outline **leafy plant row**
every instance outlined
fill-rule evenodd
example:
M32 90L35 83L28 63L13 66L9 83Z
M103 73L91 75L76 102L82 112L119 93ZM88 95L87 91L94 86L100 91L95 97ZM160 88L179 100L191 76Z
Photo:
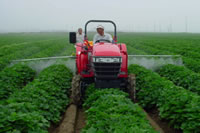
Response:
M8 100L6 100L7 104L8 105L0 106L0 133L13 133L15 132L20 133L47 133L47 130L51 122L56 123L60 120L61 114L64 110L69 102L68 94L70 89L71 85L72 74L70 70L63 65L54 65L45 69L39 74L38 78L33 81L20 91L17 91L10 96Z
M147 120L145 115L141 108L136 104L133 104L131 100L128 98L128 94L124 92L117 89L103 89L101 90L95 89L93 85L87 89L86 95L87 97L83 106L86 110L87 118L87 122L86 127L81 131L84 133L138 133L142 133L146 132L150 133L154 133L156 132L150 125L148 120Z
M127 48L129 55L144 55L148 54L144 52L145 51L139 50L129 45L127 45Z
M193 71L197 73L200 73L200 60L190 59L192 58L187 58L183 57L183 62L186 67Z
M165 47L165 45L159 44L160 45L151 44L147 43L149 44L144 43L146 44L135 45L133 46L141 50L143 50L149 54L161 55L164 54L170 55L171 54L173 55L178 54L183 56L183 62L185 66L195 72L200 73L200 62L199 60L200 54L199 54L195 52L188 52L188 50L180 50L180 47L177 47L175 48L171 46ZM168 52L169 51L171 52Z
M174 47L170 46L166 47L165 45L161 45L161 44L157 46L156 46L152 44L148 46L150 46L158 49L162 52L163 51L170 51L174 53L179 54L183 56L183 62L187 68L188 68L195 72L200 73L200 62L199 60L200 54L196 52L188 51L188 47L183 47L183 45L181 49L181 47ZM183 48L185 49L182 49Z
M48 42L50 45L48 48L45 48L41 50L41 51L37 53L32 55L33 56L27 57L30 58L36 58L47 57L56 55L63 51L64 48L66 48L66 41L68 40L64 39L60 39L60 40L51 41L50 43ZM67 49L66 51L68 51Z
M166 79L161 77L156 73L146 69L143 67L136 65L131 65L129 68L129 73L133 73L136 74L137 86L137 92L138 90L137 97L138 99L140 104L144 107L149 109L156 106L159 110L159 114L161 118L168 120L171 125L178 129L182 129L184 133L192 133L190 132L196 133L200 132L200 96L185 89L184 88L175 86L172 82Z
M19 49L18 47L12 47L15 49L8 49L11 47L7 46L9 48L1 49L0 50L0 71L6 67L10 62L12 60L24 58L35 58L44 57L53 56L58 53L62 51L66 46L65 42L66 40L64 39L60 39L62 40L55 40L45 41L33 43L26 43L22 45L19 45Z
M4 48L8 46L13 47L17 47L17 46L22 44L25 43L30 43L35 42L33 43L45 41L51 39L66 38L66 33L52 33L48 32L50 33L14 33L4 34L0 34L0 48Z
M35 74L36 74L34 70L25 65L17 64L11 67L6 68L2 71L0 73L0 100L3 100L8 98L10 94L11 94L16 91L18 90L16 89L21 89L28 83L34 79Z
M199 60L195 59L192 58L195 56L195 58L199 56L196 56L196 52L195 55L191 56L186 56L187 51L183 52L183 53L175 51L173 47L167 47L167 48L161 44L157 45L159 44L155 45L150 43L139 42L141 43L132 44L132 47L138 49L138 50L146 52L146 54L155 55L174 55L178 54L183 55L183 62L187 68L191 69L192 71L197 72L199 73L200 71L200 64ZM184 53L186 54L183 54ZM200 54L199 55L200 57Z
M196 94L200 94L200 74L198 74L190 70L183 66L167 65L165 67L164 65L161 69L160 68L158 72L161 76L166 78L171 81L178 86L180 86L184 88L192 91L198 93Z
M132 45L133 47L139 50L141 50L147 53L147 54L156 55L170 55L174 53L164 50L166 51L158 49L154 47L146 45L145 43L138 43L140 44L136 44Z
M199 52L192 51L190 50L195 48L193 47L184 46L180 46L177 44L173 45L173 44L164 45L160 44L159 45L151 44L147 44L148 46L153 47L159 49L163 51L169 51L183 56L193 59L199 59L200 55Z
M9 46L9 44L7 47L3 48L0 49L0 70L4 69L10 62L12 60L19 58L24 58L40 51L41 51L42 48L46 48L48 45L45 44L41 45L41 43L35 43L33 46L33 43L24 43L20 45L15 44L18 46L11 46L13 45Z

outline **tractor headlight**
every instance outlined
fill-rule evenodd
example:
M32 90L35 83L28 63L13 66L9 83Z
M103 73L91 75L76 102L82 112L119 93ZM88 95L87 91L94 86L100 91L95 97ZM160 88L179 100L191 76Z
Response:
M121 63L122 61L121 62L121 57L93 57L93 62L98 63Z

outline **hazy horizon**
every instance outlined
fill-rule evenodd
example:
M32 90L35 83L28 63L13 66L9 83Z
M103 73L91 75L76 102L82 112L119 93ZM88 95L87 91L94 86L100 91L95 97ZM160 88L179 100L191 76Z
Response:
M200 11L199 4L200 6L200 1L196 0L153 0L149 1L145 0L122 0L103 0L99 1L95 0L72 0L74 1L66 0L14 0L1 0L0 3L0 32L34 32L57 31L76 31L80 27L84 27L85 22L91 19L100 19L113 20L117 25L118 31L139 32L185 32L200 33L200 19L199 15ZM113 29L112 25L105 24L101 24L104 25L106 30L109 31ZM90 24L88 27L89 30L95 30L96 24Z

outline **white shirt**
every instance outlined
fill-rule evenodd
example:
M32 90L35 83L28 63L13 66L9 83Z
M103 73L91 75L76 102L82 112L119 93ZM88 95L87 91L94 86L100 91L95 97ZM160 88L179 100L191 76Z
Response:
M84 41L84 33L81 34L77 33L76 35L76 39L77 43L83 43Z
M111 35L107 33L103 33L105 34L102 36L97 33L94 37L93 39L93 43L94 43L98 40L102 40L101 39L110 41L111 43L112 41L113 40Z

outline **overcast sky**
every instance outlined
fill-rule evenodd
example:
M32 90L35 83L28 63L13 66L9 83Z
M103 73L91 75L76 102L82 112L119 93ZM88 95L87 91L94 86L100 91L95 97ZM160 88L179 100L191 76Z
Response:
M118 30L141 32L146 31L150 32L157 31L165 32L169 31L176 32L185 32L186 28L189 32L200 32L200 0L0 0L0 32L16 32L27 31L25 32L36 31L71 30L75 30L79 27L83 27L86 21L92 19L107 19L115 21L118 27ZM111 30L111 25L105 25L107 30ZM91 25L87 28L92 29L97 25ZM187 28L186 27L187 22Z

